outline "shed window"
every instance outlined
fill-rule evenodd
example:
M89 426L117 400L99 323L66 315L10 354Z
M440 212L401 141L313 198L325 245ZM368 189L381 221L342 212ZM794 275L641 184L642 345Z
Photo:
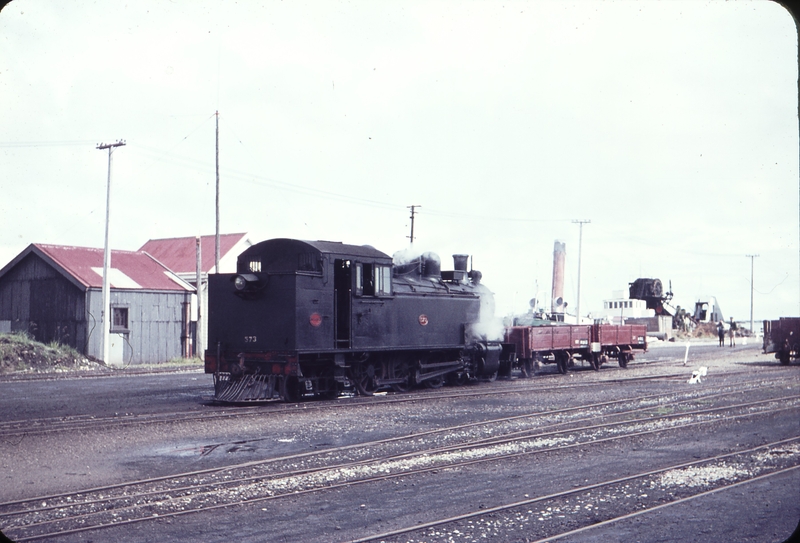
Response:
M112 307L112 330L128 330L128 307Z

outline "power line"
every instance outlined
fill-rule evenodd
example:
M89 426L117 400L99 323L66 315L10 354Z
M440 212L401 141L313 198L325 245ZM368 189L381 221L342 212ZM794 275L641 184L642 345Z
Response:
M0 148L44 147L49 146L81 146L95 143L96 140L66 140L62 141L31 141L9 142L0 142Z

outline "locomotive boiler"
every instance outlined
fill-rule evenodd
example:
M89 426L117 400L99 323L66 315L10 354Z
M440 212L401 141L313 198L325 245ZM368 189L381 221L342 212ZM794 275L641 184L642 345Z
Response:
M205 354L205 372L214 374L216 400L238 402L280 398L293 402L305 396L336 397L344 389L368 396L381 388L402 391L419 384L437 388L447 381L462 382L473 378L490 379L510 367L510 353L502 346L502 331L494 339L483 331L493 309L492 293L481 282L480 272L467 269L467 255L454 255L454 270L442 271L438 256L430 252L404 263L395 263L390 256L370 246L349 245L337 242L272 239L251 246L238 257L236 274L210 274L208 283L209 347Z

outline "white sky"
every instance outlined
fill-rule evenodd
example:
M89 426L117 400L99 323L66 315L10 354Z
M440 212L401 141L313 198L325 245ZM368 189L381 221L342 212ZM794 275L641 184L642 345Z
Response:
M105 1L13 0L0 14L0 268L32 242L103 247L108 152L95 149L98 143L127 140L112 156L111 246L134 251L149 239L214 233L214 111L220 110L221 232L250 232L254 241L280 236L372 245L389 254L408 246L410 204L421 205L415 225L416 248L440 253L444 269L452 269L451 253L469 253L496 297L499 313L524 312L534 295L549 302L554 240L567 243L566 301L576 305L579 220L592 220L582 228L581 313L602 308L602 300L639 277L655 277L672 286L677 304L691 307L699 296L716 295L726 318L750 319L750 254L755 254L755 320L800 314L797 34L792 16L778 4L765 1L583 1L569 2L369 1Z

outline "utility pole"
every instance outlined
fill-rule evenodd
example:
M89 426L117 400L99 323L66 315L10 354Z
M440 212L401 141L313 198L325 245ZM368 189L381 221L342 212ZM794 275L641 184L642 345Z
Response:
M216 219L215 242L215 273L219 274L220 252L220 189L219 166L219 118L218 111L215 111L216 123L216 144L215 148L216 164Z
M751 335L754 335L754 329L753 306L753 301L754 283L753 278L754 262L754 258L761 256L757 254L751 255L744 255L751 259L751 285L750 308L750 331Z
M126 144L124 140L120 140L115 143L109 144L99 143L96 148L100 150L108 150L107 198L105 226L104 256L102 294L103 300L103 309L101 315L101 324L103 332L102 338L103 362L109 364L110 334L111 323L110 314L110 301L109 272L111 260L109 245L109 231L111 177L112 153L114 148L123 146Z
M577 324L580 324L581 314L581 299L580 295L581 275L581 265L582 243L582 229L583 225L592 222L589 220L574 220L571 222L579 224L579 240L578 269L577 292L577 305L576 310Z
M202 321L204 313L203 308L202 269L201 264L202 260L201 253L201 236L196 236L196 290L197 312L197 316L195 332L195 357L202 359L204 358L203 350L204 346L202 342Z
M420 205L410 205L412 206L407 206L411 211L410 220L411 218L411 223L410 236L409 236L411 244L413 244L414 240L414 229L415 213L415 209L419 207L423 207Z

